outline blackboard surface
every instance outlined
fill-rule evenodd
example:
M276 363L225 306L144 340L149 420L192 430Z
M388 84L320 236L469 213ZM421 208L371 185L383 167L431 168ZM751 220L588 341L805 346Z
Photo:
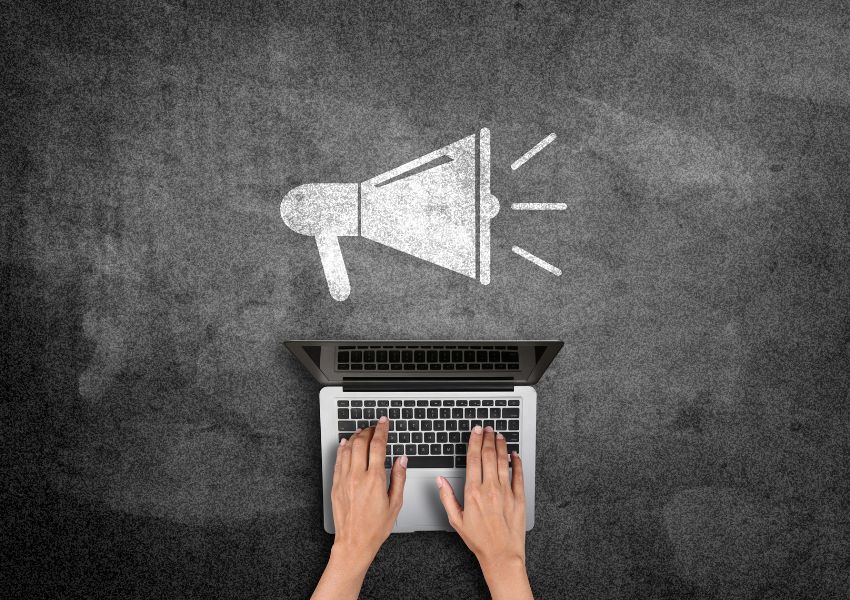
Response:
M283 349L282 341L297 338L562 338L566 345L538 388L537 526L528 536L528 569L540 598L846 598L849 576L848 378L850 374L850 13L846 4L619 2L124 2L105 2L4 2L2 12L2 337L4 397L0 433L3 515L2 587L13 597L307 598L320 575L332 539L321 531L317 385ZM361 238L341 239L353 291L344 303L330 298L313 239L287 230L279 216L280 198L293 187L308 182L360 182L483 128L492 130L492 188L503 208L492 224L493 279L489 286ZM438 533L392 537L366 576L363 598L467 598L487 595L478 567L455 535ZM510 252L517 244L563 270L558 278ZM509 165L550 132L557 140L515 172ZM512 212L510 202L565 202L559 212Z

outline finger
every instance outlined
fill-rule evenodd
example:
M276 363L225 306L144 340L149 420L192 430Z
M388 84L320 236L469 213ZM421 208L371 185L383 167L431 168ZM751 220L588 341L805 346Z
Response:
M482 470L482 480L485 482L489 481L498 484L497 458L495 443L495 433L492 427L487 426L484 431L481 454Z
M524 486L522 460L518 454L514 451L512 454L512 488L514 499L518 502L524 502Z
M343 469L347 470L347 464L344 468L345 459L349 456L345 452L348 441L345 437L339 443L336 454L336 458L334 468L333 481L336 482L339 476L343 474Z
M451 485L445 477L437 476L437 483L439 490L440 499L446 511L450 525L456 530L459 530L462 525L462 508L458 501Z
M384 467L384 461L386 453L386 446L389 423L386 416L382 416L375 427L369 448L369 470L380 470L383 475Z
M495 440L497 457L498 476L500 484L504 486L505 490L510 490L509 469L509 457L507 451L507 443L505 438L502 433L498 433Z
M481 467L481 450L483 439L483 431L480 425L476 425L470 433L467 452L467 465L466 484L480 484L482 480Z
M350 439L349 444L351 447L351 452L350 471L355 473L367 470L369 454L369 446L374 432L374 428L366 428L361 431Z
M407 471L407 456L403 455L396 459L392 467L390 487L388 491L390 507L397 516L403 504L403 498L404 486L406 481Z

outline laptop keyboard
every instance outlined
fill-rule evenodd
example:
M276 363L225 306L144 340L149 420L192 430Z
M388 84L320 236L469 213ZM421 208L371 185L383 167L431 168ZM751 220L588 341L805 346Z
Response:
M490 426L505 436L509 451L519 451L520 433L520 401L516 399L470 399L466 400L446 399L392 399L364 400L337 400L339 439L349 438L356 429L374 426L380 417L387 416L389 420L389 428L385 467L390 468L395 457L403 455L408 456L408 468L466 468L466 449L471 429L477 425Z
M340 371L395 371L399 372L422 371L484 371L497 370L514 371L519 370L519 351L517 346L494 345L462 346L451 345L441 346L338 346L336 368Z

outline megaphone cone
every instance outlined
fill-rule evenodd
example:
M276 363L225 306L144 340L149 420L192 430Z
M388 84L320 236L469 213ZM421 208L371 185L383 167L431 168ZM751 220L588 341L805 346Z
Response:
M485 285L490 282L490 220L499 212L499 202L490 192L490 133L483 127L479 132L361 183L323 183L302 185L285 194L280 207L282 219L292 230L302 234L315 236L331 297L340 301L347 299L350 293L350 285L337 236L361 236L478 280Z

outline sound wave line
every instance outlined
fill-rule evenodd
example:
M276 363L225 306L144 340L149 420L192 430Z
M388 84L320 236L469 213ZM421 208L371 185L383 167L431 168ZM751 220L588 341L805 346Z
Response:
M562 272L560 269L540 258L517 246L513 246L512 249L513 252L556 276L561 276Z
M528 151L521 157L511 164L511 169L516 170L556 139L556 133L551 133Z
M511 206L512 210L531 210L535 211L548 210L566 210L568 204L564 203L512 203Z

